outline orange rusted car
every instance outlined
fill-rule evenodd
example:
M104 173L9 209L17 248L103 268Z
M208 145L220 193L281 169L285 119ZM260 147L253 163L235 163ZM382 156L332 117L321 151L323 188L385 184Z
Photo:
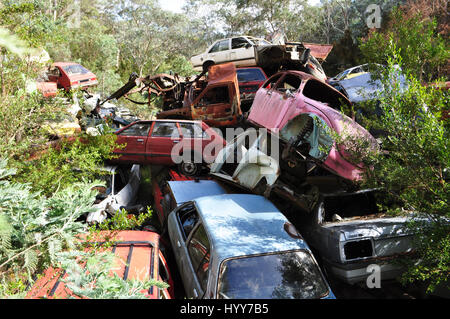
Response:
M236 68L233 63L224 63L226 64L214 65L209 68L207 76L185 85L182 107L168 108L157 114L157 119L165 119L169 118L178 119L201 120L205 122L210 126L214 127L233 126L239 123L242 116L240 96L239 95L239 85L236 73Z
M109 241L113 241L113 245L108 249L112 251L117 258L114 266L111 270L111 274L115 273L124 279L136 279L140 280L149 279L153 279L165 282L169 284L169 288L160 289L153 285L145 294L149 299L170 299L174 298L174 286L170 271L165 258L161 250L160 237L156 232L146 231L121 231L112 234L112 238L109 238L110 232L100 232L99 238L91 239L88 242L99 244L104 243L107 236ZM26 299L63 299L77 297L70 290L62 280L68 275L61 269L56 269L51 267L47 269L42 277L36 281L27 294Z

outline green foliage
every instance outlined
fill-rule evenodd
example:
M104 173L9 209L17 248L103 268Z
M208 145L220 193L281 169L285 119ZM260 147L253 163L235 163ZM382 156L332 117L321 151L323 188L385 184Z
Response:
M437 24L435 20L423 20L421 14L418 13L411 17L407 17L399 8L393 10L390 17L391 23L384 31L377 31L370 34L368 38L363 40L360 46L362 52L367 62L379 63L384 64L390 56L389 46L389 42L393 41L399 50L399 54L402 58L402 64L404 69L409 71L417 79L427 82L435 80L441 76L445 76L445 69L441 68L447 62L450 57L448 48L448 44L442 36L437 33Z
M67 272L67 278L63 280L67 286L76 296L85 298L98 299L142 299L146 297L143 291L148 290L152 285L163 289L169 286L165 283L146 278L146 274L143 273L141 280L124 280L115 273L111 276L110 271L113 267L115 258L114 253L92 250L88 252L77 251L60 253L59 258L62 268ZM73 262L76 258L77 262Z
M141 226L152 217L152 210L147 206L147 213L140 213L137 218L135 215L131 215L124 209L120 210L110 218L99 224L92 225L89 230L92 232L96 232L106 230L113 230L113 231L134 229Z
M65 139L57 141L56 145L49 146L37 159L22 161L17 161L13 163L18 169L17 175L14 179L20 182L29 183L34 190L39 190L48 196L59 189L64 189L72 184L89 178L95 174L101 174L100 168L103 164L104 160L113 157L112 150L117 147L115 143L116 135L110 134L94 136L83 134L72 139Z
M449 194L450 188L445 171L450 167L450 143L448 127L448 119L443 119L441 111L448 107L448 93L434 88L424 86L412 75L408 76L408 87L405 91L401 89L398 82L399 66L403 67L400 51L392 40L386 51L391 52L387 59L386 73L381 74L383 88L376 97L378 107L381 111L381 115L366 119L366 127L379 129L383 133L379 138L384 151L369 154L364 147L356 147L352 151L356 163L364 162L366 169L365 179L360 186L366 188L380 188L387 192L386 202L391 203L383 208L392 214L413 213L413 222L408 226L415 234L416 258L407 260L408 270L403 277L404 282L418 280L425 281L431 292L438 284L449 280L450 219ZM406 75L408 69L402 68Z
M0 160L0 242L0 280L2 284L0 292L5 293L5 283L10 283L22 280L31 280L32 275L55 261L56 255L64 249L74 247L74 236L86 230L85 225L77 221L80 216L92 210L92 204L95 198L95 192L91 190L93 184L75 183L62 191L56 192L50 197L43 197L39 192L32 192L30 185L7 181L15 171L6 167L6 160Z

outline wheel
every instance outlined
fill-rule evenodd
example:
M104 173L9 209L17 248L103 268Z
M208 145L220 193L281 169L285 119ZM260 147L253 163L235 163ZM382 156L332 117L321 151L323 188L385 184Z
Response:
M181 174L188 176L195 176L200 174L202 168L202 164L196 163L194 163L190 161L184 161L178 165L178 168Z
M204 61L203 68L203 72L207 72L209 69L209 67L215 64L213 61L206 61L205 63Z

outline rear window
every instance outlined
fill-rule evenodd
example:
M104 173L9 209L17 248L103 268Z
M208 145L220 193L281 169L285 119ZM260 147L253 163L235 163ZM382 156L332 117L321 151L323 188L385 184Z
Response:
M310 254L304 251L296 251L275 254L252 256L227 260L221 265L218 290L219 298L246 299L305 299L320 298L328 295L328 289L317 265L313 260Z
M63 66L63 68L68 75L83 74L89 73L89 70L78 64L74 64L74 65Z
M236 70L237 74L237 77L239 82L260 81L264 81L267 79L266 78L261 70L256 68L253 68L249 69L238 69Z

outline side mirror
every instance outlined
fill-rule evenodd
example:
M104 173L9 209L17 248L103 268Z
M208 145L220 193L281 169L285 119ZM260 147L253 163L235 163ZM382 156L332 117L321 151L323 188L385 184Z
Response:
M246 50L247 49L251 47L253 46L249 43L248 42L245 46Z

